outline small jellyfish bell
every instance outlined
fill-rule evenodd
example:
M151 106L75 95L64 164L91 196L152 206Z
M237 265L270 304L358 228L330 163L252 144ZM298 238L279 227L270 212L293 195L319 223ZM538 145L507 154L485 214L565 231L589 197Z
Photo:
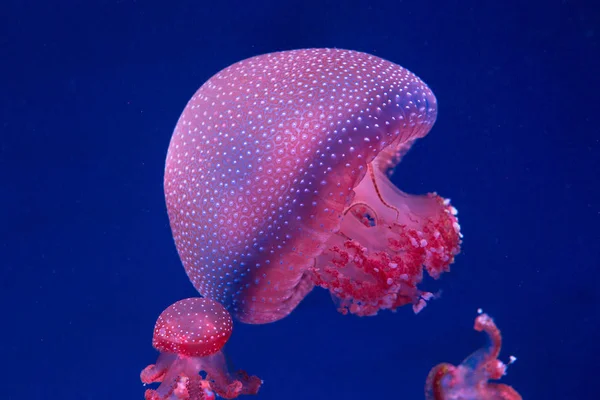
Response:
M152 345L161 353L156 363L148 366L141 372L141 381L146 384L160 382L160 386L156 390L148 389L145 393L145 400L213 400L216 394L227 399L235 398L242 394L257 394L262 382L257 376L250 376L244 371L229 373L222 348L231 336L233 323L228 311L217 302L203 298L188 298L175 303L162 312L155 325Z

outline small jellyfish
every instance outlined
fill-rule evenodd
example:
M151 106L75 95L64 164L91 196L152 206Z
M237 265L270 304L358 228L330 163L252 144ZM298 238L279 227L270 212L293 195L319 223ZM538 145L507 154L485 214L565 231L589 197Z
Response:
M174 303L162 312L155 325L152 345L161 353L156 363L148 366L141 372L141 379L144 384L162 382L157 389L148 389L145 393L145 400L215 400L215 394L227 399L233 399L242 394L257 394L262 382L257 376L250 376L244 371L229 373L222 348L231 336L233 323L230 315L222 305L209 299L201 298L189 298Z
M505 384L489 382L489 380L497 380L506 374L508 365L498 359L502 342L501 333L491 318L479 310L479 314L475 321L474 330L485 332L488 336L489 344L475 352L457 366L447 363L438 364L430 372L427 378L425 389L426 400L521 400L522 398L516 390ZM511 356L508 364L512 364L517 359Z

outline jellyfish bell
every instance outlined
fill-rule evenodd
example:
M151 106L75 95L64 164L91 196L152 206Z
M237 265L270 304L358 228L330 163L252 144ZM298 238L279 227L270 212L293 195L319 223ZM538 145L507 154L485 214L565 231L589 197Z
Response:
M335 49L308 49L265 54L233 64L212 77L196 92L183 111L172 136L165 167L165 194L173 237L186 272L199 293L224 305L238 320L248 323L267 323L286 317L316 285L326 288L336 297L340 312L367 315L409 304L418 312L433 295L418 288L424 270L435 278L448 269L459 249L460 233L455 210L448 201L434 194L414 196L403 193L392 184L386 174L417 139L427 135L437 117L437 100L427 85L415 75L399 65L365 53Z

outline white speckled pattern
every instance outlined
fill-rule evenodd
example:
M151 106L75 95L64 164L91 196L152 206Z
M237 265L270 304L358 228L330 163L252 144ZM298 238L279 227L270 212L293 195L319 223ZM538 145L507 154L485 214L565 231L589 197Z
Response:
M165 172L165 194L174 240L188 276L200 294L219 301L237 318L245 322L262 323L277 320L288 314L312 288L312 282L303 275L321 252L328 237L339 229L342 212L352 197L352 189L365 174L365 166L379 154L394 153L413 140L426 135L435 122L437 111L436 99L424 82L403 67L371 55L353 51L330 49L308 49L267 54L241 61L217 73L196 92L185 108L174 131L167 156Z

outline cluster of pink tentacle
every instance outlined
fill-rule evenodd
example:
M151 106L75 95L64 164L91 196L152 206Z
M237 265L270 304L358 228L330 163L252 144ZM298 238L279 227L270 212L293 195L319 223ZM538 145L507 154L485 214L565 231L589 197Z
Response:
M163 394L153 389L147 389L145 393L145 400L215 400L217 395L226 399L232 399L245 394L257 394L262 382L257 376L250 376L243 370L238 371L234 374L236 379L224 383L221 378L214 379L208 373L204 378L198 373L181 373L172 377L170 382L164 380L168 373L168 369L160 369L153 364L146 367L141 374L141 379L144 384L161 383L164 388Z
M435 294L419 290L416 286L423 280L423 268L432 277L436 279L449 270L459 249L461 235L453 209L446 201L437 195L431 194L430 197L435 200L444 211L419 222L419 229L404 224L373 219L374 212L367 206L362 204L354 206L348 211L368 229L378 230L372 234L381 236L383 250L375 251L350 238L340 240L325 251L312 271L315 284L327 289L339 300L339 312L363 316L374 315L381 309L395 310L403 305L412 304L414 312L419 312Z
M167 399L190 400L216 400L216 395L211 386L209 380L203 379L200 375L192 376L179 375L173 384L169 385L165 395L161 395L157 390L151 389L147 389L145 393L145 400L160 400ZM155 365L151 365L142 371L141 378L142 382L146 384L162 382L162 378L151 377L149 373Z

